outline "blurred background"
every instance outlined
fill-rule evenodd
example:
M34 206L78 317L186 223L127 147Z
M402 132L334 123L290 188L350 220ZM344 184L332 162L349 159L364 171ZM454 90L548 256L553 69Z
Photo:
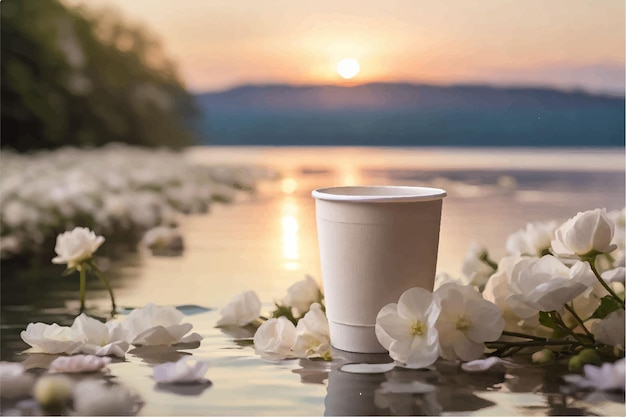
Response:
M486 0L473 4L461 0L372 2L324 0L311 5L285 1L243 2L188 0L177 2L141 0L7 0L2 2L2 146L22 150L59 147L65 145L96 146L115 141L149 146L230 145L495 146L624 146L624 3L620 1L567 0L541 1Z

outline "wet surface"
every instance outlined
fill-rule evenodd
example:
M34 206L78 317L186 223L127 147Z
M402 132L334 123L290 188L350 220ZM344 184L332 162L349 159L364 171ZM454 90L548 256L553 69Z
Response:
M386 164L376 159L376 153L352 160L338 157L315 161L305 154L291 150L287 158L266 161L284 174L281 180L261 184L255 194L241 193L233 205L214 204L209 215L184 217L180 227L185 240L185 250L180 257L154 257L150 253L132 248L103 248L99 261L115 289L119 307L126 310L153 302L161 305L177 305L204 338L200 347L192 350L134 349L127 354L126 361L110 364L112 380L130 387L144 400L139 413L144 415L273 415L497 414L496 415L601 415L624 414L624 394L570 392L558 375L566 370L525 366L491 374L464 373L457 364L441 361L431 370L394 369L380 374L355 374L338 369L347 363L385 363L391 361L387 355L363 356L336 351L332 363L306 360L266 361L255 354L250 342L251 330L214 328L220 309L231 297L246 289L255 290L263 301L265 313L271 309L273 300L282 299L288 286L308 273L321 282L315 226L314 203L309 192L318 187L338 184L432 185L448 189L448 197L444 200L438 270L459 276L463 257L470 242L476 239L488 247L494 258L504 255L504 239L530 221L569 218L578 211L606 206L610 211L624 206L624 170L571 166L568 171L554 170L549 165L525 169L511 154L511 168L491 167L486 171L428 168L427 171L409 163L413 152L416 160L424 157L420 151L407 151L408 155ZM2 360L24 360L27 366L40 367L52 360L48 355L16 355L27 347L18 336L30 321L70 325L78 311L78 276L62 277L63 267L48 265L44 260L35 265L2 264ZM151 378L151 366L190 354L210 362L208 377L211 383L198 386L159 386ZM88 280L87 305L90 314L104 319L109 308L108 294L96 278ZM554 160L555 166L567 165L566 161Z

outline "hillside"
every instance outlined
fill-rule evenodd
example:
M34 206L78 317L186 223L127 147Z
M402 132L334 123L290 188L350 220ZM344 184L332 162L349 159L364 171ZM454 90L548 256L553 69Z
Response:
M243 86L222 92L201 94L195 97L206 115L198 129L206 144L237 145L346 145L399 146L624 146L624 98L536 88L501 88L465 85L447 87L415 84L393 84L375 83L351 87L271 85Z

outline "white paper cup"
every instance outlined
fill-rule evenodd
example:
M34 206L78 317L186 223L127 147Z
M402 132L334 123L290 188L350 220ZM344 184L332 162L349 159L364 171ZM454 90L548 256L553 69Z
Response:
M444 190L432 188L396 186L351 186L316 189L311 193L316 200L316 210L318 237L327 316L329 321L331 344L338 349L351 352L369 353L384 352L384 348L378 343L374 330L376 315L385 304L397 302L401 294L409 288L418 287L433 290L438 248L442 201L446 194Z

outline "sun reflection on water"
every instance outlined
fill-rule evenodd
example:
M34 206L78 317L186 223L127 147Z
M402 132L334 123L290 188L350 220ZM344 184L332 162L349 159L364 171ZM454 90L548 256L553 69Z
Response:
M298 212L298 208L291 197L287 197L283 203L281 220L282 240L282 253L284 261L285 261L283 265L286 270L296 270L300 269L300 263L298 262L300 258L298 232L300 228L297 216Z

